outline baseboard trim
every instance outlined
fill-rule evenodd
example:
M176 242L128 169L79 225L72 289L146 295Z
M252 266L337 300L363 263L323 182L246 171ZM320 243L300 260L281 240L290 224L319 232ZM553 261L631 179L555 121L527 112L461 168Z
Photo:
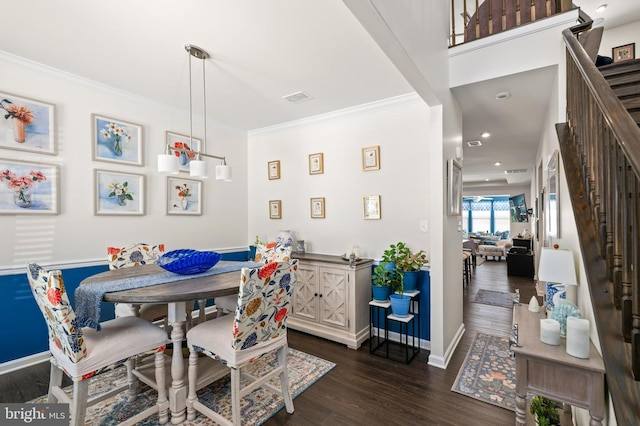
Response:
M49 351L42 352L13 360L0 364L0 376L4 374L8 373L39 364L43 362L48 362L51 356Z
M444 357L429 355L428 365L443 369L446 369L450 361L453 354L466 330L463 322L459 328L451 343L445 352Z

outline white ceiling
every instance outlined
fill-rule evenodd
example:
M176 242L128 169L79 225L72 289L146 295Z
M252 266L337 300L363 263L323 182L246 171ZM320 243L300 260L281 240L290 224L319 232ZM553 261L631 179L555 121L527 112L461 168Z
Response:
M20 0L3 5L3 22L0 26L0 50L183 110L188 109L188 57L183 45L192 44L205 49L212 57L206 64L207 114L222 125L248 131L409 93L413 90L341 0L114 0L99 2L80 0ZM455 89L456 97L463 100L464 139L477 139L477 130L491 129L496 147L480 155L465 148L464 181L485 179L496 171L493 162L499 160L509 169L532 167L540 132L542 117L555 71L545 69ZM605 17L604 27L640 21L640 8L637 0L608 0L609 6L602 16L594 12L601 0L575 0L592 17ZM194 61L194 111L201 111L200 61ZM281 97L302 90L314 99L293 105ZM494 94L505 87L512 91L512 98L502 103L491 101ZM10 83L2 82L0 89L11 92Z

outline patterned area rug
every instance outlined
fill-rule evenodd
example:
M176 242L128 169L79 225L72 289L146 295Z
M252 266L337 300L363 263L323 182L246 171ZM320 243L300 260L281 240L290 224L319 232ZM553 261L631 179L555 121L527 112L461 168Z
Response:
M482 289L479 289L473 298L472 302L479 303L496 306L511 308L513 301L514 293L498 291Z
M85 424L115 425L154 403L157 395L156 391L141 383L141 392L133 404L127 401L125 391L88 409ZM288 361L290 388L294 399L333 368L336 364L290 348ZM284 407L284 399L262 388L258 388L242 400L242 411L243 425L260 425ZM231 420L230 378L227 376L198 391L199 399L210 408L222 406L223 414ZM126 382L126 370L122 367L100 376L102 380L93 380L89 388L89 397L107 391L113 387ZM247 368L248 373L258 376L269 370L271 365L275 365L275 354L270 354L254 362L252 366ZM186 421L181 424L187 426L216 425L213 421L198 413L195 421ZM158 418L156 414L137 424L139 425L150 426L158 424ZM42 403L46 401L46 395L29 402ZM279 379L275 378L271 382L279 388ZM71 395L71 387L64 390Z
M510 357L508 339L484 334L478 333L470 349L454 383L452 391L510 410L515 411L515 359Z

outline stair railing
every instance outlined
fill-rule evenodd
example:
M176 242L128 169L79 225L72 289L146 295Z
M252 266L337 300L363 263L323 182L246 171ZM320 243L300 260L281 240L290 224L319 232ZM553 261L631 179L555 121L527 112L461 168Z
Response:
M606 371L607 382L618 424L640 424L637 405L640 400L640 349L640 221L640 129L609 86L602 74L588 56L570 28L562 32L567 48L567 124L556 125L582 253L601 349Z

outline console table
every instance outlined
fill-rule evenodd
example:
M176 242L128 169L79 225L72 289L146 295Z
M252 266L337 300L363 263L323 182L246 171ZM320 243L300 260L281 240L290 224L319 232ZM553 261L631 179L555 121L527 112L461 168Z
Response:
M540 319L545 317L543 312L535 313L528 311L528 305L514 306L513 320L518 324L518 346L512 346L516 361L516 425L526 425L526 398L528 393L544 396L553 400L588 409L591 417L590 426L601 425L605 410L604 364L595 347L591 344L589 359L576 358L566 353L565 340L561 338L561 344L557 346L547 345L540 340Z

